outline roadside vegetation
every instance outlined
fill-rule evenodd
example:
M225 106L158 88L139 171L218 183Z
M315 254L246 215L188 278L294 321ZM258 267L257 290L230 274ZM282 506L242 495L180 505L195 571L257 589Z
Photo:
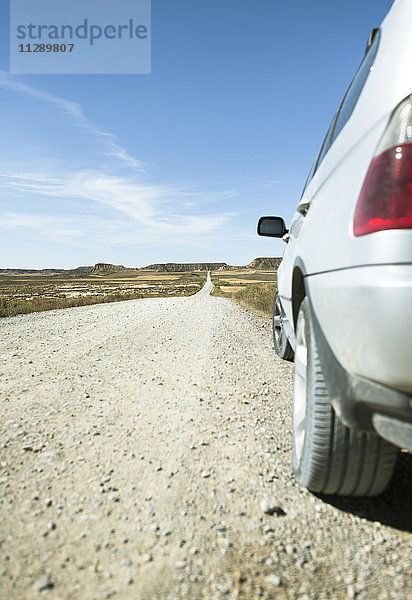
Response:
M190 273L161 273L145 271L140 272L136 271L132 276L119 277L119 275L97 276L93 275L69 276L52 275L48 276L28 276L14 275L0 276L0 317L6 317L50 310L145 298L190 296L199 291L206 281L206 273L200 272Z
M244 269L239 269L232 272L215 272L211 274L212 280L214 287L212 295L223 297L230 299L262 316L271 317L274 296L276 291L276 286L275 275L273 271L263 271Z

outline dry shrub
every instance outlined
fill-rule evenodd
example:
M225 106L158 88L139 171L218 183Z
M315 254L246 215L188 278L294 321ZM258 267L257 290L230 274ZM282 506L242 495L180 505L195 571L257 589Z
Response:
M276 290L276 282L264 283L253 283L239 288L230 292L222 290L219 285L216 285L214 289L213 295L229 298L249 309L263 316L270 317L272 316L272 309L274 297Z
M49 298L40 296L33 299L26 299L18 300L10 297L0 296L0 317L7 317L37 312L66 308L107 303L151 297L157 297L186 296L194 294L201 289L203 283L199 283L196 287L192 285L185 288L172 288L160 289L150 293L140 292L117 292L94 296L86 295L73 298L57 297Z

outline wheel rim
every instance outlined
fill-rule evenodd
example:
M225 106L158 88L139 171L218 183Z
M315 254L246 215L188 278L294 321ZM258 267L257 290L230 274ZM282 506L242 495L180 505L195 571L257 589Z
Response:
M305 439L306 425L307 382L307 355L306 324L304 315L301 311L298 321L296 336L296 349L295 354L294 377L293 417L293 441L296 464L299 465L301 461Z
M284 335L283 322L278 298L275 303L274 326L274 333L276 342L278 347L282 347Z

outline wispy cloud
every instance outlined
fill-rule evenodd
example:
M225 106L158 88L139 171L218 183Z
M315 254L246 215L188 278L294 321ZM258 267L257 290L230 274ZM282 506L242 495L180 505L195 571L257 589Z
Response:
M5 194L20 195L37 207L40 200L48 198L48 207L52 199L56 210L63 199L76 199L83 202L71 207L71 217L43 215L12 211L0 218L0 227L42 231L44 235L55 237L56 228L64 228L67 235L75 232L72 242L77 242L81 232L87 237L102 238L98 232L111 233L107 243L125 243L125 240L160 246L166 244L199 243L199 236L216 236L237 214L229 210L213 214L202 212L199 205L199 199L196 192L174 186L147 185L135 179L117 176L110 176L98 171L82 171L54 177L31 173L10 173L0 175L0 190ZM95 220L88 218L84 221L84 212L91 211L90 205L98 205L95 209L98 225ZM102 227L102 222L107 223L100 214L103 206L111 215L111 223ZM196 210L189 210L187 204L192 204ZM222 192L222 198L230 194L230 192ZM82 210L81 206L88 207L86 211Z
M280 183L280 180L272 180L267 182L266 182L260 186L260 189L270 188Z
M0 87L22 95L30 97L49 104L60 110L65 114L70 117L74 125L88 132L97 140L102 144L104 155L115 158L124 163L126 166L131 167L140 172L144 170L146 165L129 154L125 148L118 144L116 136L108 132L104 131L92 123L84 114L80 104L59 97L31 86L19 81L4 71L0 71Z
M33 239L43 239L75 245L92 247L98 244L136 244L151 247L216 245L218 240L237 235L232 223L238 212L222 208L237 195L234 189L210 190L189 184L171 185L150 182L147 165L129 154L118 142L116 137L93 124L85 115L79 104L32 87L0 71L0 87L47 104L66 116L73 125L89 133L93 140L100 142L103 154L114 159L114 165L128 168L104 170L95 166L99 161L92 157L93 168L74 168L57 160L53 163L39 160L35 172L29 162L10 163L0 174L0 191L8 209L0 216L0 228L9 231L19 231Z
M22 233L29 239L46 241L84 248L90 248L102 241L106 247L112 238L120 233L120 229L115 222L109 222L100 218L83 216L80 220L77 215L72 217L58 216L52 216L44 214L36 214L25 212L10 212L0 215L0 229L5 232L9 231Z

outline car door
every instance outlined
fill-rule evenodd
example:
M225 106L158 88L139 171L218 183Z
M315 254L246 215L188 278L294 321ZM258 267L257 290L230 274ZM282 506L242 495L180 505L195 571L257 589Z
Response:
M281 297L283 307L290 323L293 323L292 298L292 276L294 267L297 261L298 253L298 243L301 230L304 225L306 215L310 208L313 191L315 187L312 182L318 167L326 154L330 146L338 114L337 112L330 125L318 155L315 160L307 178L300 200L290 226L289 232L283 238L286 244L281 265L278 270L278 291Z

